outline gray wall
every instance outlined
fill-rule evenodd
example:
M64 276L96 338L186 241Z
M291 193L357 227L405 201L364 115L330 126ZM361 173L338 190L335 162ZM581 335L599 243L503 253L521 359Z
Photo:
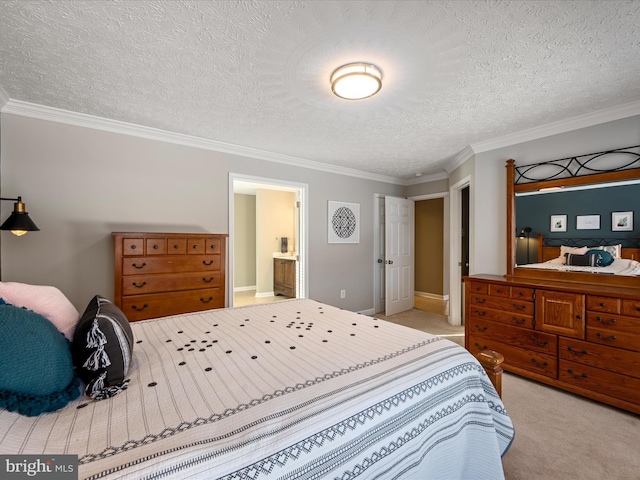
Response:
M471 267L471 272L504 274L506 270L505 161L511 157L521 164L640 144L640 116L633 117L477 154L451 174L449 181L406 187L113 133L3 113L1 120L1 192L4 197L22 196L30 215L42 230L17 238L5 231L1 235L2 280L52 285L61 289L81 311L94 293L113 296L113 256L112 231L147 231L228 233L228 176L229 172L309 184L309 294L312 299L355 311L369 310L373 307L372 251L373 247L374 194L413 196L442 190L467 176L471 176ZM327 203L329 199L360 204L361 227L359 244L327 244ZM10 202L3 202L2 218L6 218L11 207ZM347 299L339 299L342 288L348 291Z
M256 195L234 194L234 228L235 232L234 239L234 288L245 287L256 287Z
M19 238L3 231L1 246L2 280L57 286L82 311L92 296L98 293L113 298L113 231L144 231L228 233L228 176L230 172L309 184L309 294L311 298L354 311L373 308L373 215L374 193L401 196L405 187L168 143L3 113L1 120L1 191L3 196L22 196L30 215L42 230ZM327 244L327 203L330 199L360 204L361 220L360 243L345 245ZM3 219L9 214L11 202L3 202ZM349 288L347 299L340 299L340 288Z

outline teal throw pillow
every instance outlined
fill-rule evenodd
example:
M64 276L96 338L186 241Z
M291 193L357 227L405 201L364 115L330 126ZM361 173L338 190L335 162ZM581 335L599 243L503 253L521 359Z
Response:
M30 310L0 302L0 407L29 416L36 416L42 413L58 410L80 395L80 382L75 374L69 342L53 323L42 316Z

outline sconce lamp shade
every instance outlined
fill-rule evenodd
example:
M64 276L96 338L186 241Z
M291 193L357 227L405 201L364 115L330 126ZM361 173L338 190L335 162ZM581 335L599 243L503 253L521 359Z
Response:
M8 200L15 201L14 206L14 210L4 223L0 226L0 230L10 230L14 235L21 236L30 231L39 231L39 229L36 225L30 218L25 208L25 204L21 201L21 196L16 199L12 198L0 198L0 200Z
M521 229L518 235L518 238L521 239L529 238L530 233L532 232L532 228L530 227L526 227L522 229Z

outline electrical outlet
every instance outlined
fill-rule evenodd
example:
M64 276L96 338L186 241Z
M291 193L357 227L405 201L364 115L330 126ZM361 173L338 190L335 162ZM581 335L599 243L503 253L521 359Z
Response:
M340 293L340 298L342 299L346 298L346 290L344 289L342 289Z

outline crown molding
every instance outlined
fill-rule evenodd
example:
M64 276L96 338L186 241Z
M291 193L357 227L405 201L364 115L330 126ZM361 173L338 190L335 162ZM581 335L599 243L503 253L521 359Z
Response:
M455 157L451 163L446 166L446 171L449 176L452 172L474 156L475 153L471 146L467 146Z
M10 98L8 94L4 88L0 84L0 112L4 108L7 103L9 102Z
M437 172L439 173L430 174L404 180L401 185L407 186L437 181L450 178L446 172Z
M223 153L241 156L336 174L349 176L379 182L403 185L405 181L397 177L375 174L358 170L261 150L178 133L71 111L55 108L12 99L7 96L8 100L0 110L4 113L77 126L176 144ZM0 91L0 101L2 98L2 91Z
M489 151L521 143L568 132L633 116L640 115L640 101L633 102L602 110L543 125L511 134L480 142L475 143L471 145L473 152L478 153Z

